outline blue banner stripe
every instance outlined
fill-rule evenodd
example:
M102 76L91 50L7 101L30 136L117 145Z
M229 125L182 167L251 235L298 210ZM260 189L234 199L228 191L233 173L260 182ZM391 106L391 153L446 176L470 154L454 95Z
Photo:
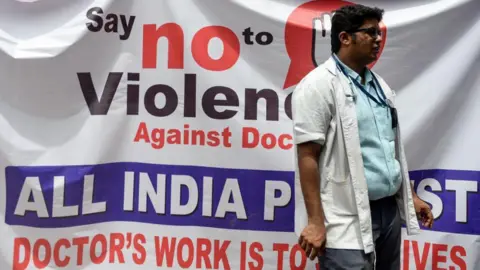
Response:
M13 167L6 168L7 203L5 220L6 224L46 228L67 227L114 221L126 221L168 225L197 226L243 230L274 231L290 232L294 231L293 172L230 169L186 166L178 166L132 163L113 163L84 166ZM141 199L139 195L140 179L144 190L156 191L158 189L164 190L158 197L154 196L158 201L156 210L150 200ZM198 190L198 198L192 208L183 207L183 212L177 214L178 207L171 207L174 202L184 205L196 197L189 193L189 185L192 190ZM33 186L37 180L40 184L41 190ZM34 201L38 203L25 204L18 201ZM64 188L64 200L62 203L60 194ZM21 196L22 186L25 190L23 200ZM54 189L57 197L54 203ZM84 198L84 192L91 195ZM78 215L68 216L76 211ZM141 211L142 203L146 211ZM33 207L34 211L24 211ZM124 200L130 202L124 206ZM128 192L123 192L126 185ZM37 216L43 212L44 217ZM59 185L63 180L65 185ZM159 182L162 187L156 187ZM177 184L185 181L184 185ZM24 185L27 178L28 184Z
M432 206L432 210L436 219L431 230L454 233L480 235L480 198L478 187L480 176L480 171L440 170L422 170L420 171L414 171L410 172L410 178L414 183L414 187L417 193L421 198ZM429 230L427 228L422 229Z

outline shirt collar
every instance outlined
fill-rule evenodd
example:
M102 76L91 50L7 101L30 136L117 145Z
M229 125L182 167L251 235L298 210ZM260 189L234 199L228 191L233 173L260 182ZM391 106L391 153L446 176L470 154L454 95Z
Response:
M340 64L344 69L348 75L360 83L361 83L361 78L359 74L350 68L341 61L335 53L334 52L333 56ZM367 67L366 69L365 76L365 80L366 84L372 83L373 79L371 72Z

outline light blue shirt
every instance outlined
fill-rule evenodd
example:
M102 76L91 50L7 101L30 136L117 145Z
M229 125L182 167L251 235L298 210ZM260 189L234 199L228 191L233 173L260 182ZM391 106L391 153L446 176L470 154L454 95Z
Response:
M343 68L350 77L350 85L356 94L356 100L355 98L360 143L364 167L364 172L368 187L369 199L376 200L393 195L399 190L401 183L400 164L395 156L395 132L392 126L392 118L389 107L378 104L372 100L352 82L352 78L364 86L364 89L378 100L383 96L375 94L375 89L381 91L374 81L373 76L370 70L366 69L365 74L365 84L362 84L360 75L341 62L335 54L333 56Z

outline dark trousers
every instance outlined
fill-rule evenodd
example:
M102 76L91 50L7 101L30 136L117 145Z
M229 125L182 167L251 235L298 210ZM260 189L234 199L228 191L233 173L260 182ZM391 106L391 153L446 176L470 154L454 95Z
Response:
M372 269L385 270L400 270L401 227L401 223L400 214L394 197L388 197L375 201L370 201L372 221L372 226L373 238L375 246L375 253L365 254L363 250L333 249L326 249L324 255L319 257L320 269L325 270L368 270Z

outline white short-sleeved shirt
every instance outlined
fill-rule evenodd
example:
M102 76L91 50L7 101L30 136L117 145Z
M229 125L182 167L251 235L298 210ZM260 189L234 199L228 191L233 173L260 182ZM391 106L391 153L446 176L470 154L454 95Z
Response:
M371 225L368 191L364 173L359 138L355 104L355 94L350 87L347 78L337 70L335 61L331 58L311 72L302 80L294 91L292 97L293 134L295 144L313 141L322 145L319 161L321 202L324 210L327 235L326 248L361 249L368 253L374 249ZM406 224L408 234L415 234L420 229L414 208L406 161L400 134L400 126L396 129L397 158L401 164L402 186L396 195L401 215ZM295 220L295 230L299 235L308 222L297 166L295 180L296 205ZM389 103L394 107L394 94L381 77L375 74L384 90Z

